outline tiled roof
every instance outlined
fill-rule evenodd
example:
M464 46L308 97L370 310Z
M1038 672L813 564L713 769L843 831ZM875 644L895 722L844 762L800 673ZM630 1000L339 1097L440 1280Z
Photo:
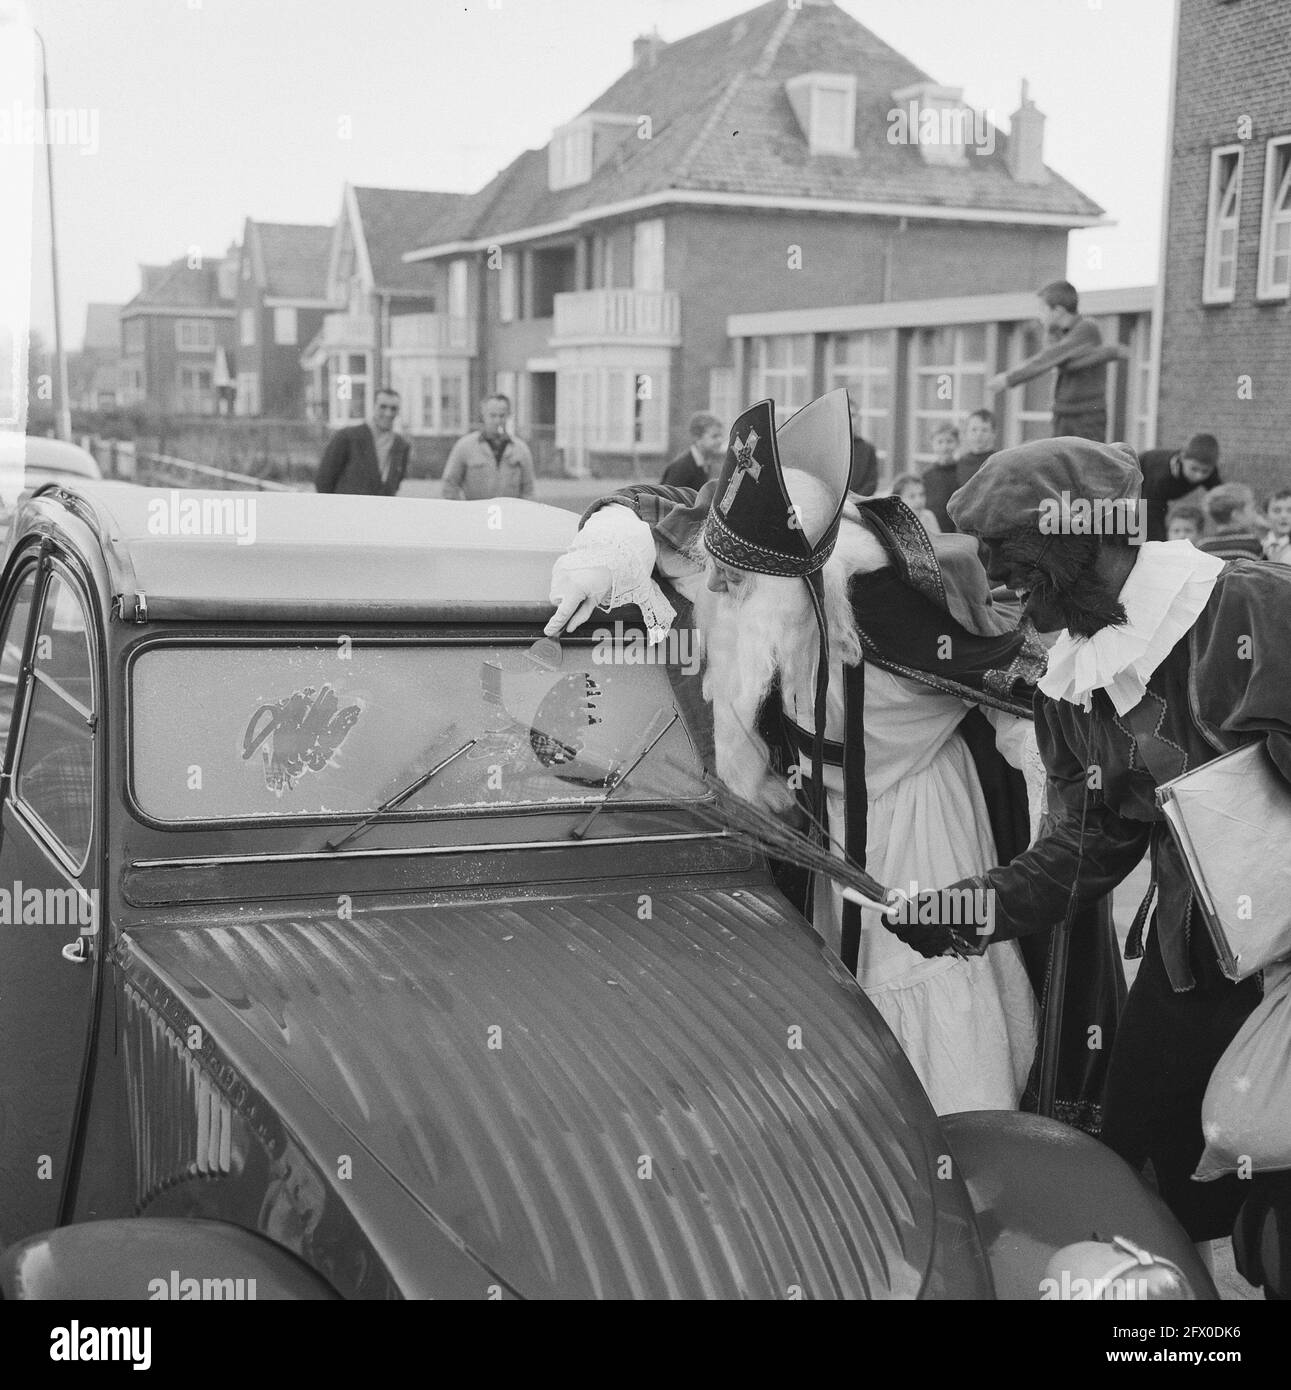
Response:
M915 145L888 143L888 117L894 91L929 77L832 2L791 7L774 0L756 9L657 49L655 60L631 68L586 109L590 112L651 117L651 139L639 139L634 129L584 185L553 192L547 188L547 151L525 151L485 189L463 201L435 239L425 236L409 248L487 237L556 222L576 213L672 189L1044 214L1077 220L1099 216L1103 209L1050 169L1047 184L1015 182L1006 165L1007 135L998 131L992 155L969 154L963 167L930 166ZM856 156L811 155L786 93L786 80L810 71L853 73L857 77Z
M205 261L200 269L190 268L184 258L172 262L168 273L148 290L142 291L126 304L121 312L123 316L153 307L165 308L226 309L232 307L232 301L221 297L219 293L218 274L219 261Z
M249 221L248 225L257 242L258 261L257 272L263 275L265 293L271 297L320 299L326 295L328 264L334 228L325 225L285 224Z
M428 292L432 276L426 267L402 262L403 253L413 247L426 244L424 238L429 235L439 238L442 229L458 207L469 199L465 194L365 187L354 187L354 191L376 288L385 291Z
M117 350L120 345L120 334L119 319L122 305L91 302L87 305L83 349L104 349Z

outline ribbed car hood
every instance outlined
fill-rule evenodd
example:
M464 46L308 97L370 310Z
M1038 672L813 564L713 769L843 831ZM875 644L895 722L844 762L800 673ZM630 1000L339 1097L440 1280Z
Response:
M350 921L299 918L143 930L130 935L136 964L156 969L219 1033L248 1028L406 1189L516 1292L528 1297L911 1297L932 1292L990 1295L989 1281L962 1185L948 1173L940 1126L893 1038L843 969L773 892L713 890L529 900L359 913Z

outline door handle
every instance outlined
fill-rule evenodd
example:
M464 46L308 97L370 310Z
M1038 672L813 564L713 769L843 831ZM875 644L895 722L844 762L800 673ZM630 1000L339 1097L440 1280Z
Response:
M61 954L64 959L72 963L79 964L88 963L89 958L85 948L86 938L81 936L72 942L65 944L61 949Z

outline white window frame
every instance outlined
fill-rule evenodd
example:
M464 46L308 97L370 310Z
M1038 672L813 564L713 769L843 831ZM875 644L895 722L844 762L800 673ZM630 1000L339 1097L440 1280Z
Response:
M807 138L810 155L846 155L855 153L855 129L857 86L855 75L846 73L811 72L800 74L786 82L786 90ZM824 112L826 95L843 97L842 124L829 127Z
M665 261L666 241L665 220L661 218L639 220L633 226L633 288L637 290L661 292L665 289Z
M948 325L930 325L915 330L911 335L909 346L909 389L908 437L910 441L909 458L919 464L934 462L935 455L917 448L924 434L919 425L925 420L951 424L960 430L962 444L963 422L976 407L965 401L965 378L980 377L983 388L992 371L990 364L995 360L995 325L988 321ZM952 334L952 360L946 363L924 365L919 362L919 334L924 331L944 331ZM937 377L948 374L952 381L950 398L944 409L921 407L920 379L925 376ZM979 328L983 330L983 357L980 361L964 356L965 334ZM991 408L984 389L982 396L984 408Z
M853 152L855 145L856 82L854 77L818 78L811 89L811 125L810 146L812 154L847 154ZM842 129L828 130L824 115L824 98L827 94L841 96L845 104Z
M331 354L328 377L329 403L329 425L334 428L362 422L366 417L367 409L371 402L372 354L343 351ZM361 384L363 388L361 401L352 390L348 399L342 399L339 395L339 381L342 376L348 377L351 385ZM348 371L348 361L351 356L362 356L365 364L363 373L352 373ZM347 370L341 371L334 370L338 363ZM361 403L361 408L355 413L355 405Z
M1131 446L1138 452L1155 447L1152 401L1151 314L1142 312L1136 317L1130 340L1131 358L1125 365L1127 385L1126 417Z
M594 131L590 120L583 118L559 128L554 132L548 150L548 187L553 191L585 184L590 180L592 172Z
M708 411L722 421L723 429L728 430L738 412L735 373L734 367L720 367L710 368L709 376Z
M458 258L449 263L447 279L447 307L450 318L464 321L468 316L468 309L467 305L469 288L468 279L468 264L466 260Z
M622 365L580 365L557 370L557 408L556 447L579 451L594 450L611 453L666 454L670 387L669 374L665 368L634 368ZM649 402L638 400L639 380L647 375L652 380ZM639 428L643 432L640 439L634 438Z
M813 354L812 334L783 334L753 338L753 400L769 397L774 401L781 417L806 405L811 397L811 378ZM790 344L790 365L786 367L772 366L768 364L769 348L773 338Z
M210 320L198 318L182 318L176 320L175 328L176 351L213 351L215 346L214 335L214 325Z
M293 306L276 306L273 310L273 341L275 345L295 345L298 341L298 318L297 309Z
M1203 274L1202 303L1210 305L1228 304L1234 302L1237 277L1238 243L1244 163L1244 148L1240 143L1212 148L1209 182ZM1221 207L1227 186L1221 187L1221 173L1229 156L1236 156L1232 187L1235 192L1231 216L1221 218ZM1228 263L1229 257L1221 258L1219 248L1221 237L1230 231L1232 235L1232 283L1226 287L1219 284L1220 268Z
M254 346L256 342L256 312L254 308L244 308L240 311L239 320L239 338L241 346Z
M861 435L875 446L882 477L886 478L891 445L878 446L893 437L893 420L892 403L895 395L896 335L892 330L880 329L830 334L826 341L825 370L826 389L847 388L852 401ZM841 339L857 339L865 345L861 363L837 359ZM875 385L880 382L886 383L888 404L874 405ZM886 363L874 360L880 356L886 356Z
M518 290L519 281L518 272L518 256L512 252L503 252L499 269L499 319L501 323L511 323L519 317Z
M235 414L243 416L257 416L261 413L260 402L260 380L257 372L238 372L236 386Z
M1257 297L1264 302L1291 299L1291 135L1268 139L1266 150L1261 222ZM1287 255L1287 272L1285 279L1273 280L1273 266L1276 255ZM1288 250L1275 254L1274 244L1278 229L1287 228ZM1283 197L1283 205L1280 209L1274 205L1280 193ZM1279 163L1283 170L1279 178Z
M214 411L214 374L210 365L194 362L180 362L176 369L176 381L177 403L182 414L208 414ZM185 374L191 374L197 378L203 373L209 378L205 387L200 384L189 386L185 384Z

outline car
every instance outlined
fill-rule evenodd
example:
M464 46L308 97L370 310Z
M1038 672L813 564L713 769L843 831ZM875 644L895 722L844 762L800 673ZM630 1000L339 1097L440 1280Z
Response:
M6 534L19 498L24 491L34 490L47 483L68 480L97 480L103 476L93 455L80 446L53 438L0 431L0 544Z
M0 1051L0 1293L7 1298L263 1299L510 1298L1037 1298L1051 1295L1065 1250L1093 1237L1131 1241L1146 1288L1213 1298L1215 1289L1180 1226L1117 1156L1058 1122L1010 1112L937 1117L898 1044L853 978L776 888L764 858L700 813L707 789L675 670L614 652L635 618L539 650L552 564L577 527L574 514L521 499L475 502L145 489L109 482L48 485L22 504L0 586Z

